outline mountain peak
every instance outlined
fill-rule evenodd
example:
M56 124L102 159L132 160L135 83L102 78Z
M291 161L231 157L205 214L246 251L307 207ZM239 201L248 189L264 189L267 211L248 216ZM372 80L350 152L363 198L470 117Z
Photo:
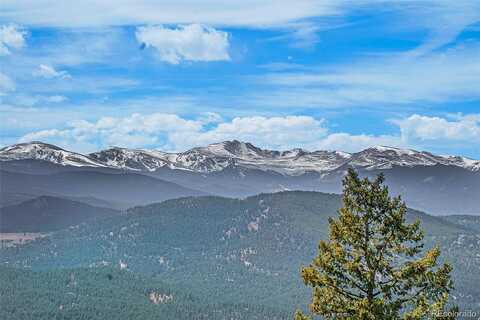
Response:
M100 167L105 167L105 165L99 162L94 161L90 157L77 153L65 150L57 146L50 144L37 141L31 141L33 142L21 143L12 145L0 149L0 161L21 160L42 160L66 166L74 166L79 167L83 166Z
M257 147L250 143L237 140L230 140L217 143L210 144L206 147L196 148L195 149L206 151L218 156L233 158L238 157L244 158L245 157L257 157L263 154L272 152L271 151L262 149Z
M366 151L371 150L379 152L393 152L398 154L409 155L413 155L417 153L422 153L420 152L415 150L403 148L388 146L378 145L367 149L363 151Z
M111 148L87 155L97 161L104 163L109 166L126 170L143 171L153 171L163 166L169 165L167 154L159 151L138 149L131 149L119 147L111 147Z
M0 152L12 151L16 150L19 151L23 151L37 149L44 149L61 150L65 150L57 146L39 141L30 141L32 142L27 142L10 145L0 149Z

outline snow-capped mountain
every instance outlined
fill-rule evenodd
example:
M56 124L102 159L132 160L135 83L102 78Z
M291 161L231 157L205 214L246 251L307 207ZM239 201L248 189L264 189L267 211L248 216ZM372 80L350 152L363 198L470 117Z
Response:
M284 151L277 151L261 149L249 143L240 142L235 140L212 144L207 147L192 149L204 155L210 154L210 157L223 157L233 159L234 163L239 166L244 167L265 170L270 170L289 175L296 175L311 171L325 172L333 170L341 166L351 158L351 154L335 151L320 151L310 152L300 149L295 149Z
M166 167L173 169L181 169L204 173L220 171L232 166L264 170L270 170L285 174L296 175L310 171L328 171L337 168L343 164L351 157L349 153L324 151L308 152L301 149L296 149L285 151L277 151L261 149L251 144L234 140L211 144L205 147L197 147L181 153L167 153L156 151L114 148L91 154L88 156L107 165L125 169L154 171L159 168Z
M403 167L432 166L439 164L449 166L455 166L464 168L473 171L480 170L480 161L479 161L457 156L442 156L434 155L428 152L422 151L417 151L409 149L401 149L392 147L376 146L353 154L348 164L354 167L369 169L390 169L395 166Z
M23 160L42 160L65 166L85 167L105 167L106 165L91 158L91 157L65 150L56 146L49 144L35 141L28 143L22 143L9 146L0 149L0 161Z
M208 148L195 148L182 153L168 153L156 150L134 149L130 149L116 147L89 154L88 156L109 166L127 170L142 171L154 171L160 168L180 169L198 172L209 172L221 170L234 163L232 156L227 156L222 153L216 154L209 151Z
M142 171L153 171L159 168L167 166L173 168L174 168L173 164L168 159L168 154L160 151L136 149L130 149L115 147L112 148L89 154L88 157L106 165L110 167L127 170Z
M221 171L228 167L235 167L273 171L286 175L299 175L308 172L328 173L349 166L366 170L383 170L395 167L421 167L439 165L459 167L472 171L480 171L480 161L456 156L438 156L427 152L389 147L372 147L356 153L348 153L337 151L315 151L311 152L300 149L295 149L284 151L278 151L262 149L248 143L232 140L195 148L179 153L169 153L155 150L133 149L120 148L116 147L86 155L70 152L52 145L39 142L25 143L14 145L0 149L0 161L31 159L43 160L67 166L82 166L105 167L137 171L154 171L160 168L178 169L204 173Z
M115 148L101 151L88 156L107 165L124 169L156 171L157 168L166 167L173 169L181 169L204 173L220 171L230 166L264 170L270 170L289 175L297 175L307 172L330 172L345 166L350 166L368 170L389 169L395 166L407 167L443 165L460 167L473 171L480 171L480 161L473 160L456 156L439 156L426 152L388 147L374 147L355 153L348 153L337 151L315 151L311 152L300 149L295 149L284 151L265 150L248 143L233 140L209 145L205 147L197 147L184 152L176 153L167 153L158 151Z

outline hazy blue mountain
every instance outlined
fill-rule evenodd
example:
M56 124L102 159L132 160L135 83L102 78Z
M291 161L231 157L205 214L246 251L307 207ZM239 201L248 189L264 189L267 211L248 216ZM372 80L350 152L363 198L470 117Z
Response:
M99 207L95 207L84 203L56 197L46 196L30 199L18 204L2 207L0 209L0 232L47 232L61 229L81 223L93 218L102 218L119 214L119 211L107 208Z
M98 207L109 208L118 210L125 209L134 205L124 202L118 202L108 201L90 196L85 196L81 197L60 195L53 193L47 193L43 191L38 194L15 193L5 192L0 192L0 207L3 207L12 205L19 204L25 201L36 198L43 195L66 199L79 202L93 206Z
M1 181L1 189L11 193L46 194L53 194L77 197L92 197L109 201L136 204L141 204L186 196L190 196L205 195L206 193L184 187L174 183L150 177L145 175L128 172L119 172L114 174L94 171L85 170L83 171L68 171L50 174L37 175L6 171L0 171Z

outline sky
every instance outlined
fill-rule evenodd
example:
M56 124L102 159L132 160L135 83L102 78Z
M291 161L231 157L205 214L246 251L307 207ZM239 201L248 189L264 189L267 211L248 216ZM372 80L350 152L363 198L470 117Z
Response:
M107 0L65 2L50 0L1 0L0 8L0 146L31 141L42 141L80 152L90 152L113 146L181 151L189 148L232 139L247 141L264 148L284 150L294 148L337 150L355 152L378 144L480 159L480 2L476 0L298 0L294 1L212 0L199 1Z

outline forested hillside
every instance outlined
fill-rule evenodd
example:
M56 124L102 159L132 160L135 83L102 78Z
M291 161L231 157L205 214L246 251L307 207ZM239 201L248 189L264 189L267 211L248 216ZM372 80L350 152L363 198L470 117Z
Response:
M315 252L317 242L327 236L328 217L335 215L341 203L338 195L309 192L283 192L274 194L264 194L240 200L214 197L184 198L130 209L126 215L100 219L61 231L23 246L3 249L0 260L4 266L37 270L48 270L78 268L121 267L131 272L174 284L195 296L204 297L212 303L239 303L260 305L277 309L286 312L305 305L309 294L298 276L300 265L309 263ZM478 308L480 293L478 283L480 252L480 237L478 232L453 220L431 216L412 210L408 212L408 220L420 219L426 234L426 248L439 243L443 255L454 267L453 277L456 289L453 294L460 307Z
M109 267L36 272L0 267L0 298L2 305L0 309L0 319L13 320L87 319L92 320L117 319L119 320L134 319L151 320L155 319L176 320L185 320L196 319L200 320L241 319L286 319L291 318L291 314L279 312L271 308L245 304L212 304L207 298L193 296L187 291L154 278L136 275L130 272Z

